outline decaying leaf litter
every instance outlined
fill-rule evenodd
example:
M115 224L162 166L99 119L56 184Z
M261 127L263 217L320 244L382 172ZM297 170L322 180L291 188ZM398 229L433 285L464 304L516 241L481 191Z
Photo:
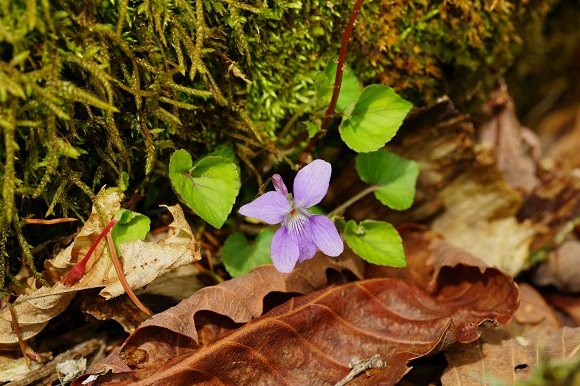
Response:
M394 214L393 222L400 225L408 266L403 269L366 266L348 250L336 260L321 255L298 266L291 274L280 274L271 265L259 267L244 276L202 289L186 300L144 322L144 314L127 330L133 334L104 360L96 363L75 384L146 384L165 381L180 384L196 378L200 383L299 384L334 384L349 372L348 364L352 356L366 358L379 353L387 365L356 377L348 384L395 384L412 368L411 360L444 351L448 364L441 378L445 384L479 384L487 378L510 383L532 377L535 368L544 368L549 359L573 361L580 353L580 330L559 319L532 286L516 283L511 279L532 263L527 257L552 247L551 259L529 279L541 285L550 284L566 290L574 290L570 274L558 264L559 251L575 244L573 225L579 210L576 175L565 169L546 170L536 186L527 191L511 185L496 163L495 148L476 142L477 127L454 111L450 101L443 101L408 118L404 139L391 149L405 155L406 149L421 149L418 202L408 211ZM71 288L51 287L23 295L14 303L24 340L37 335L59 312L64 312L76 293L102 286L101 296L109 299L121 294L121 290L106 290L117 283L106 258L98 258L89 266L87 275ZM167 248L175 254L154 252L154 256L173 256L162 267L134 271L149 276L199 259L199 247L178 206L170 209L174 220L167 238L125 246L123 256L135 256L134 264L152 264L149 248ZM68 249L46 263L46 273L56 281L88 247L99 227L98 222L89 220ZM2 312L4 344L18 343L10 327L11 317L6 307ZM133 276L131 266L125 266L127 277L136 290L153 279ZM468 211L471 221L462 234L448 218L454 212L459 223L466 224L460 208ZM121 201L118 195L102 193L111 217ZM461 248L481 244L480 237L501 244L502 248ZM447 142L432 144L427 136L443 129ZM439 125L421 125L431 114L439 115L446 115ZM521 126L502 126L504 130L521 131ZM436 182L439 194L427 194ZM551 200L567 204L565 212ZM515 114L509 104L503 114ZM365 212L370 204L362 202L359 207ZM119 306L108 318L124 309ZM542 217L532 209L541 208ZM376 216L390 216L379 211Z

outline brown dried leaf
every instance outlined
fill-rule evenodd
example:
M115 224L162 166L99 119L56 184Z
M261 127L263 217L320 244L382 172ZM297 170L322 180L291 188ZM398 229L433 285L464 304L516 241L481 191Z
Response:
M565 320L561 324L573 327L580 327L580 298L578 295L570 294L566 294L554 291L545 291L548 292L543 294L552 307L563 313L562 318Z
M63 312L78 291L99 287L106 287L99 293L108 300L125 292L120 284L110 258L103 256L105 243L103 241L96 249L88 263L84 276L74 285L67 287L58 282L51 288L43 287L29 294L19 296L13 303L24 340L30 339L39 333L52 318ZM180 207L168 207L175 220L169 225L170 229L166 238L153 242L144 242L140 240L129 243L122 243L119 247L124 259L124 270L131 288L141 288L157 277L178 267L200 259L199 247ZM103 229L94 207L91 215L73 243L53 259L46 262L46 273L55 277L61 276L72 266L83 258L92 243ZM7 308L0 310L0 347L13 345L18 343L17 337L11 326L12 318ZM120 198L117 192L102 191L96 198L107 218L112 218L120 207Z
M99 296L90 296L95 294L91 294L83 298L81 305L81 311L85 314L90 315L100 320L114 320L121 325L126 332L131 333L149 317L144 313L127 297L122 297L106 300Z
M480 339L476 342L465 345L456 345L447 350L446 355L449 364L442 377L441 382L446 385L480 385L493 380L500 381L506 384L513 384L517 381L524 381L537 364L549 358L571 359L578 356L580 349L580 328L572 329L567 327L557 331L551 315L538 324L520 324L517 317L509 325L491 329L484 329ZM543 304L541 313L551 314L549 307L532 288L529 287L523 300L522 310L525 310L530 303L537 308L539 304Z
M547 303L545 299L533 287L526 283L520 283L519 287L520 293L521 305L514 317L518 324L537 324L544 321L547 331L555 332L561 327L551 307Z
M444 341L451 325L448 316L438 313L438 305L429 300L424 291L415 286L390 279L376 279L331 287L295 298L239 329L198 349L176 336L165 337L163 341L142 341L139 346L125 345L119 357L126 357L138 350L146 350L148 361L143 366L128 373L106 375L98 379L94 384L129 384L145 378L147 384L162 383L189 385L195 382L211 384L333 384L347 374L351 355L368 356L381 351L397 374L404 374L408 360L434 350ZM425 301L433 314L421 321L411 319L425 307ZM348 308L351 303L367 305L363 307Z
M429 261L435 268L432 280L426 289L435 295L437 299L449 304L454 304L458 308L470 308L469 303L463 303L467 298L485 305L484 310L493 310L497 313L494 319L503 324L508 323L519 306L519 293L517 285L513 281L512 277L496 268L486 266L484 263L465 252L457 248L445 240L436 239L431 243L432 256ZM463 328L462 333L467 337L458 341L465 342L475 340L478 335L477 327L471 324ZM512 308L503 308L507 304ZM472 322L465 320L466 325ZM457 294L463 295L457 299Z
M279 291L304 292L326 284L312 272L323 271L301 265L298 271L282 275L269 266L259 267L242 277L212 288L201 290L186 302L149 320L126 341L120 353L113 354L104 362L92 368L90 374L100 374L109 369L114 373L100 376L94 384L127 384L142 379L145 383L193 384L194 380L199 384L334 384L349 372L348 366L351 356L366 358L378 353L387 361L389 369L370 378L371 383L380 380L380 384L394 384L408 371L407 364L412 359L440 350L457 340L469 343L478 337L473 331L484 320L507 322L518 305L517 287L510 280L498 281L486 275L448 296L453 291L442 288L435 294L431 294L421 287L406 281L391 279L372 279L328 287L304 296L296 297L242 327L233 324L247 321L261 312L264 293L263 287L277 287ZM229 327L215 315L197 318L204 309L226 314L231 318ZM133 360L136 354L147 361L137 363ZM479 283L489 281L489 287L483 289ZM78 386L89 374L75 381ZM334 270L342 268L325 263ZM308 273L313 276L308 279L303 276Z
M277 271L272 264L258 267L241 277L235 278L215 286L205 287L166 312L156 315L148 320L127 340L126 344L137 345L137 341L152 339L151 331L153 327L159 328L186 336L194 341L196 345L201 345L222 335L263 314L265 307L270 307L270 302L275 302L275 293L306 294L324 287L328 284L327 271L341 272L346 271L361 279L365 264L357 256L344 254L339 261L318 253L315 258L302 263L291 274L284 274ZM163 335L167 331L158 331Z
M408 264L406 268L400 269L376 266L371 266L367 271L367 277L394 277L410 281L424 288L438 300L452 304L459 293L463 294L457 301L456 307L469 307L469 304L460 303L467 299L477 300L488 305L489 309L498 311L502 308L494 308L493 304L499 306L503 304L511 304L513 309L504 309L495 316L495 322L508 323L518 306L518 289L511 276L494 267L489 267L485 263L451 244L433 232L417 226L407 226L400 229ZM467 319L456 321L461 323L456 333L460 342L467 342L475 340L479 336L477 329L478 325Z
M367 271L373 272L373 277L378 277L382 274L391 277L392 273L398 271L396 277L409 280L424 288L438 300L445 303L454 304L458 308L465 307L470 308L469 301L479 301L487 306L489 310L501 311L494 318L495 322L508 323L518 306L518 289L511 276L494 267L488 267L485 263L437 236L434 232L411 227L404 227L401 233L408 262L408 266L403 269L373 267ZM457 319L457 334L460 342L469 342L475 340L479 336L477 330L478 324L469 319L461 320ZM510 304L514 308L502 310L501 305ZM467 305L461 302L468 300ZM462 296L457 298L459 292Z
M540 141L534 133L520 124L517 118L513 101L504 86L494 91L490 96L483 108L485 114L489 116L488 120L482 124L478 131L480 142L483 148L489 149L495 154L495 164L498 170L502 172L508 184L513 188L525 194L530 192L541 183L536 175L536 160L541 152L541 146Z

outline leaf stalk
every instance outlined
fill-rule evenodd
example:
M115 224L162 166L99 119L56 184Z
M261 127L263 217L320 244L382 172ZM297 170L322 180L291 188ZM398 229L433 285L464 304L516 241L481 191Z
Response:
M368 187L346 201L342 204L337 207L328 214L328 218L342 213L350 206L367 195L376 191L380 187L377 185L373 185Z

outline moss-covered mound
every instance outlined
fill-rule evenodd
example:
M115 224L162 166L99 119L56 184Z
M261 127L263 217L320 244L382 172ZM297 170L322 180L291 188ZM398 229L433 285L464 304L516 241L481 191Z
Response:
M4 137L0 151L2 198L0 202L0 287L4 287L6 239L17 238L30 264L32 259L20 227L20 217L71 216L84 217L95 192L103 185L138 188L165 174L172 149L185 148L198 158L224 143L232 143L238 156L250 170L255 155L277 155L302 129L298 124L280 133L285 122L314 96L314 75L339 51L341 36L352 9L351 1L285 0L239 2L230 0L4 0L0 2L0 129ZM410 100L421 105L449 92L464 96L472 94L484 70L494 68L500 71L510 65L525 41L518 31L541 31L521 26L540 25L553 0L509 1L505 0L387 1L368 0L359 16L347 59L364 82L379 81L390 85Z

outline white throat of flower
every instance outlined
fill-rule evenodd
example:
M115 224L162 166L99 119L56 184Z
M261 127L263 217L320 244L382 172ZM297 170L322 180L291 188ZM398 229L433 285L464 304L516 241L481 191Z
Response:
M303 230L305 221L306 223L310 217L310 213L307 209L299 208L293 208L286 216L284 220L284 224L288 230L292 233L296 233L301 234Z

